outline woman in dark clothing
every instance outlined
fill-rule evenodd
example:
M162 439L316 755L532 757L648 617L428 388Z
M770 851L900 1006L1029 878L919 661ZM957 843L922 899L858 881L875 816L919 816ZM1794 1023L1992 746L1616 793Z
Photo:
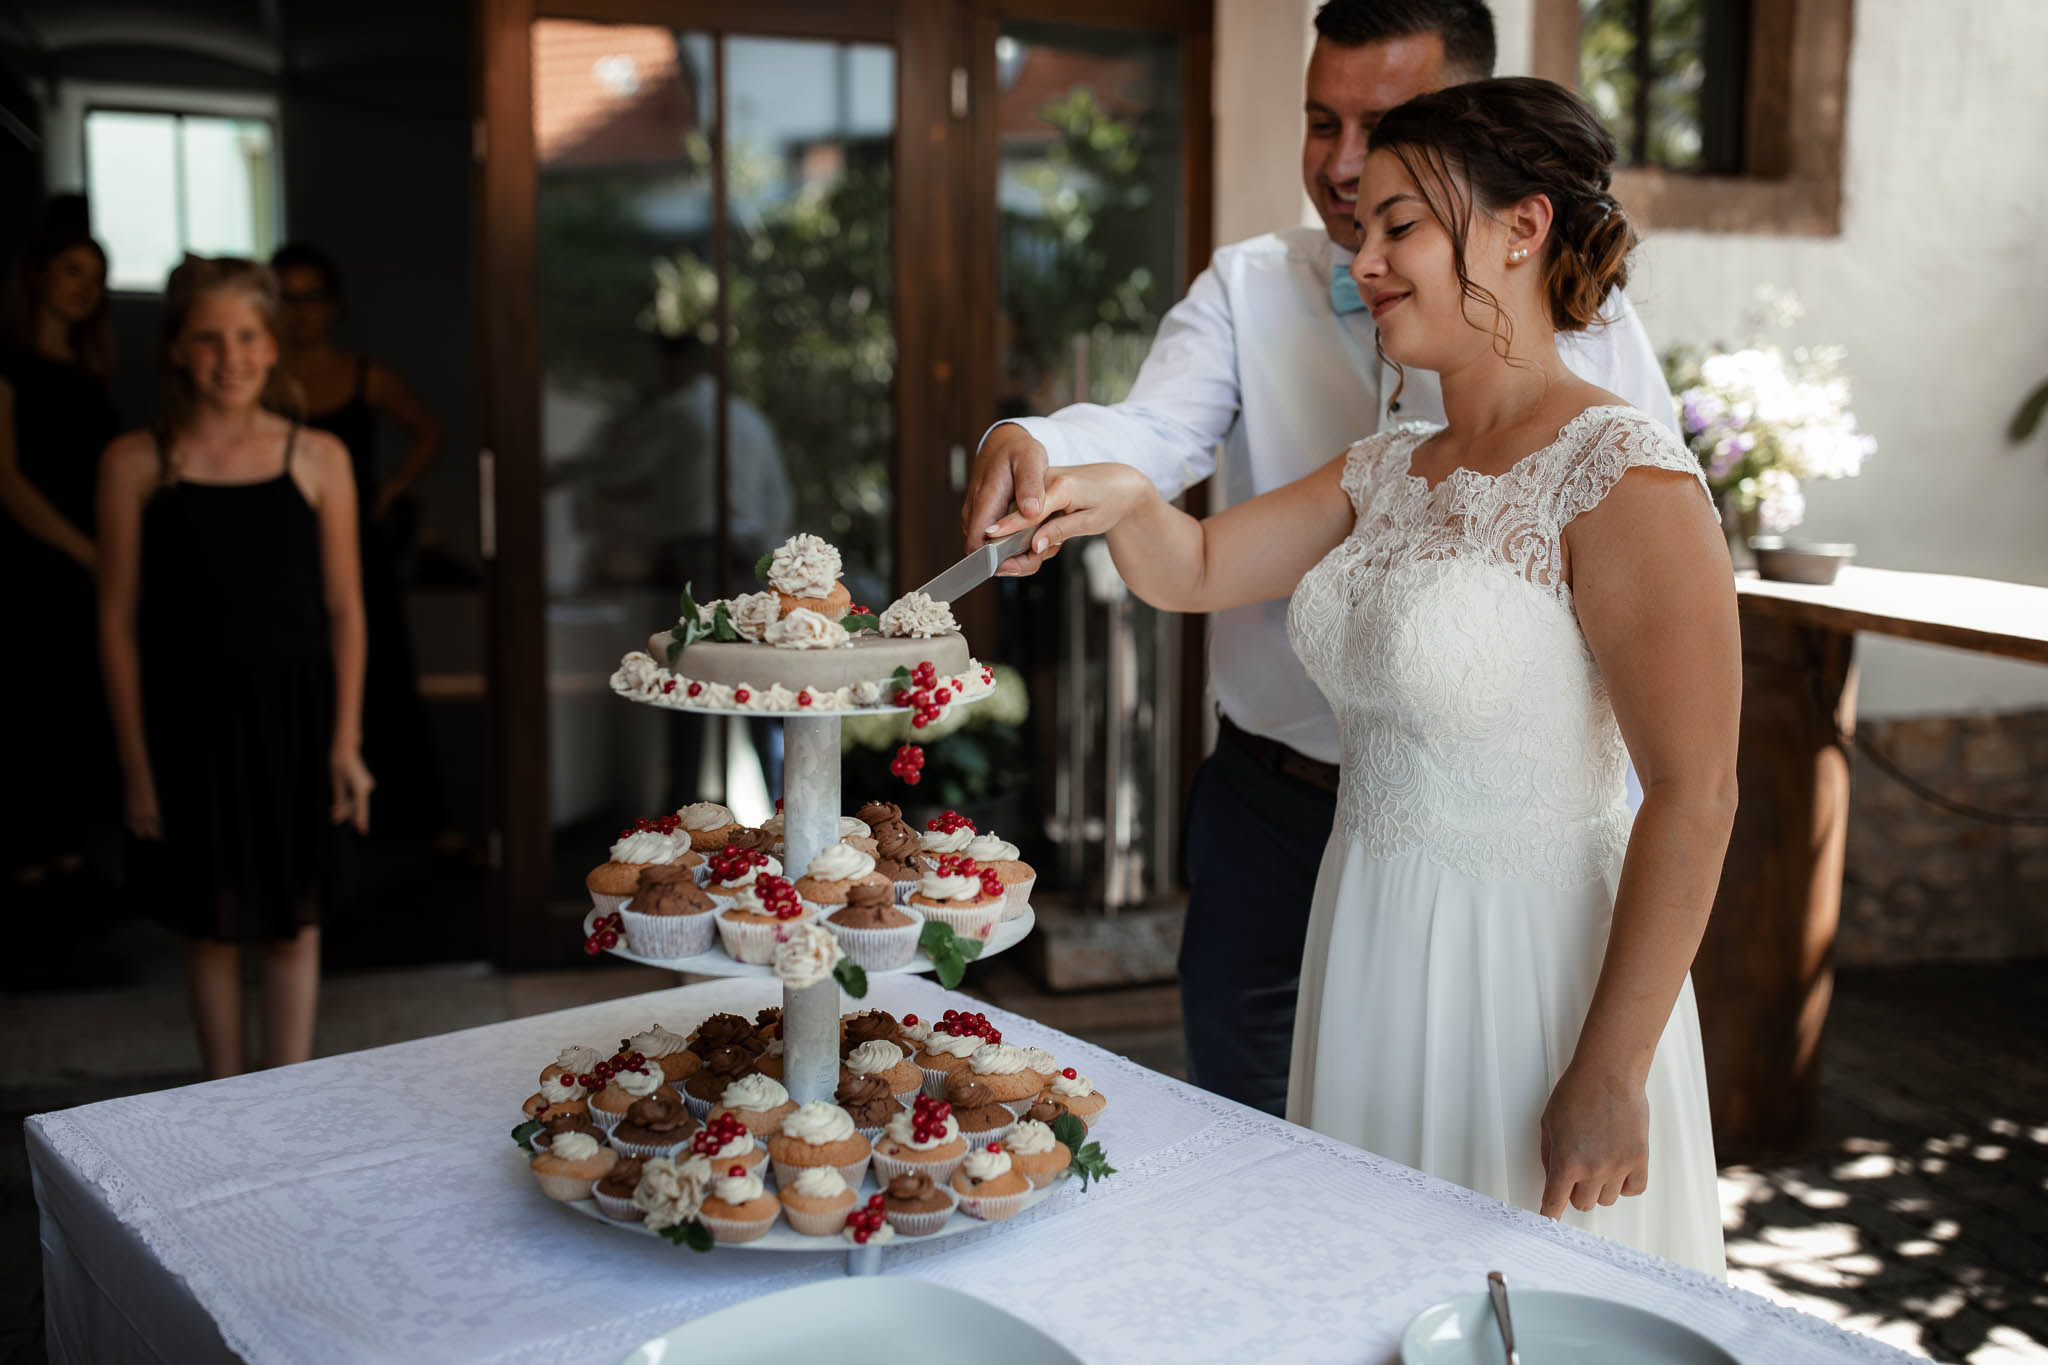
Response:
M380 776L380 830L401 835L433 834L443 830L445 813L429 718L419 690L417 668L397 570L407 493L439 454L440 425L389 366L337 347L331 334L340 310L340 274L331 259L316 247L294 242L281 248L271 257L283 303L281 369L304 394L306 426L333 433L347 449L356 480L363 587L369 644L364 704L364 757ZM378 476L375 444L378 414L388 416L405 430L411 443L405 459L389 480Z
M187 976L205 1064L214 1077L243 1070L241 948L260 946L265 1062L276 1066L310 1057L317 997L320 917L337 896L342 823L367 833L372 782L359 753L364 641L352 472L340 441L275 414L289 386L277 369L276 287L268 268L246 261L187 258L167 286L163 353L168 411L158 428L121 435L105 452L97 502L102 542L100 640L130 828L147 854L132 861L134 898L187 936Z
M98 561L93 508L99 454L119 429L108 386L113 366L104 252L79 230L46 229L28 248L13 284L0 356L0 578L17 589L11 594L9 632L22 651L0 687L0 706L11 720L0 743L0 769L12 774L0 812L0 839L6 870L19 885L77 867L85 831L114 814L112 744L105 720L93 630L93 580Z

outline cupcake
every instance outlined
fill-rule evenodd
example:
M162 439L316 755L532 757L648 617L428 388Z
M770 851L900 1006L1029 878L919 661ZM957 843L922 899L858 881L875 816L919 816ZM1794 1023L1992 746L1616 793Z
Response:
M589 1107L589 1090L585 1083L586 1079L594 1081L594 1077L583 1077L565 1073L542 1079L539 1090L523 1103L522 1112L530 1119L547 1119L564 1115L578 1115L586 1113Z
M767 1006L757 1011L754 1022L754 1037L757 1049L765 1052L771 1045L783 1037L782 1021L782 1009L778 1006Z
M572 1076L588 1075L594 1072L599 1064L606 1059L604 1054L589 1046L579 1044L563 1047L556 1060L544 1068L538 1079L543 1082L566 1073Z
M852 603L850 591L838 580L843 564L838 550L819 536L803 532L789 538L771 553L764 578L768 589L776 593L781 618L799 610L810 610L834 623L843 619Z
M688 841L690 848L700 854L706 854L725 847L732 833L741 828L730 809L717 803L699 802L684 806L676 813L681 832Z
M1068 1067L1050 1081L1041 1096L1062 1106L1082 1122L1086 1128L1092 1129L1106 1106L1106 1097L1094 1088L1087 1077Z
M1024 1049L1005 1043L986 1043L969 1056L967 1071L989 1088L998 1102L1008 1105L1030 1100L1041 1090L1046 1082L1026 1064Z
M871 827L864 821L852 816L842 816L839 821L838 840L873 858L877 847Z
M877 1040L895 1042L908 1056L914 1050L902 1024L886 1010L870 1009L842 1016L840 1023L840 1038L839 1051L842 1061L861 1043Z
M729 845L709 856L706 863L704 886L722 908L735 902L739 896L752 889L759 875L780 875L783 868L774 856L756 849L743 849Z
M956 1203L955 1197L926 1171L913 1171L891 1177L883 1190L885 1220L897 1233L907 1236L925 1236L939 1231L951 1216Z
M689 1036L689 1047L702 1059L721 1046L737 1046L757 1056L766 1047L758 1026L739 1015L727 1011L707 1016Z
M946 1085L955 1072L966 1069L975 1050L988 1043L1001 1041L1000 1032L989 1025L984 1016L947 1011L950 1016L930 1029L915 1060L924 1073L927 1091L937 1096L943 1096Z
M758 1172L749 1171L733 1174L729 1171L714 1176L700 1207L698 1217L716 1243L745 1243L765 1235L782 1209L776 1195L766 1191Z
M891 881L900 902L916 892L923 877L934 866L936 859L924 854L921 838L909 826L899 821L879 826L876 831L877 853L876 872Z
M699 1127L681 1100L650 1096L636 1101L628 1108L623 1119L612 1129L610 1142L624 1154L637 1157L676 1156L688 1145Z
M1020 1125L1025 1122L1037 1122L1049 1127L1069 1111L1063 1103L1042 1094L1019 1114Z
M961 857L946 855L928 872L904 903L922 913L926 919L947 923L958 936L987 940L1004 913L1006 895L995 873Z
M783 1120L798 1108L780 1082L759 1074L741 1077L728 1086L718 1102L707 1114L707 1121L714 1121L723 1114L729 1114L741 1121L755 1137L766 1139L778 1133Z
M683 1084L683 1094L692 1113L701 1118L718 1102L732 1083L744 1077L759 1073L758 1058L744 1047L725 1044L714 1048L703 1057L702 1067Z
M737 961L757 965L771 965L777 946L786 938L789 927L810 918L792 884L779 876L763 875L755 885L742 890L717 916L718 930L726 952Z
M892 884L877 874L871 874L872 880L852 884L845 904L828 914L825 923L838 940L847 958L869 971L884 971L908 966L917 953L924 920L921 912L893 904L896 893Z
M1006 920L1020 917L1029 904L1029 897L1035 885L1036 875L1034 868L1020 860L1018 847L989 832L978 835L967 844L964 855L995 872L1006 893L1005 911L1002 918Z
M1072 1152L1057 1139L1046 1123L1026 1118L1019 1120L1001 1140L1004 1149L1011 1157L1012 1169L1026 1178L1033 1188L1044 1188L1066 1171L1072 1160Z
M685 958L709 951L717 937L713 913L718 903L697 884L694 873L678 865L648 867L641 871L635 893L621 911L626 941L635 954L655 958Z
M722 1114L708 1123L689 1140L689 1155L704 1158L709 1170L728 1171L733 1165L741 1165L752 1171L760 1168L768 1159L767 1149L753 1135L742 1121L730 1114Z
M875 1076L884 1080L893 1095L901 1101L915 1095L924 1085L924 1072L917 1063L908 1059L899 1044L877 1039L858 1044L843 1061L840 1074L842 1080L858 1076Z
M882 1137L874 1145L873 1164L878 1180L891 1179L908 1171L922 1171L943 1183L968 1149L947 1103L927 1095L919 1095L912 1110L897 1114L889 1123Z
M587 1134L570 1132L557 1135L550 1144L549 1150L532 1157L530 1168L538 1179L543 1192L552 1199L569 1202L590 1197L592 1184L609 1172L619 1159L617 1152Z
M688 1048L688 1042L683 1036L672 1032L658 1024L651 1024L649 1028L625 1040L628 1051L660 1064L666 1078L672 1084L685 1081L701 1068L701 1059Z
M904 816L900 805L879 800L869 800L855 812L855 818L872 833L888 822L903 822Z
M586 887L599 914L607 915L620 910L637 890L639 874L650 867L680 864L686 869L693 869L702 859L690 849L689 841L680 834L669 834L651 828L627 832L611 847L608 860L586 875Z
M990 1222L1006 1220L1021 1210L1033 1187L1026 1177L1014 1170L1011 1156L996 1142L967 1153L951 1180L951 1188L958 1198L960 1210L973 1218Z
M637 1066L623 1066L613 1074L609 1082L590 1101L591 1116L598 1125L610 1131L615 1128L635 1101L655 1095L681 1106L685 1103L682 1094L667 1084L663 1070L659 1066L643 1061Z
M777 1175L783 1214L794 1230L809 1236L837 1236L845 1225L846 1215L857 1203L857 1194L833 1165L804 1167L786 1182Z
M1037 1047L1024 1047L1022 1051L1025 1069L1039 1079L1039 1090L1061 1071L1061 1067L1051 1052Z
M835 1093L835 1101L853 1120L856 1131L872 1143L880 1137L889 1121L904 1109L882 1076L848 1075L843 1074Z
M1015 1114L996 1098L990 1087L969 1072L954 1074L948 1085L947 1098L962 1135L972 1148L998 1141L1009 1132L1015 1121Z
M786 846L786 823L783 813L779 810L762 824L757 831L761 841L758 846L761 850L781 858Z
M645 1219L646 1214L632 1203L632 1195L643 1174L642 1159L632 1156L625 1156L616 1161L605 1175L594 1182L591 1192L600 1211L607 1217L619 1222L637 1222Z
M566 1132L581 1132L593 1137L602 1144L608 1140L605 1132L584 1113L574 1113L561 1115L545 1119L543 1128L529 1139L529 1145L536 1154L547 1151L554 1137Z
M871 1151L870 1140L859 1134L849 1113L834 1103L820 1100L803 1104L782 1120L780 1132L767 1142L778 1186L786 1188L804 1169L823 1166L836 1169L846 1185L857 1185L867 1168Z
M783 840L778 816L776 828L772 833L768 829L740 826L729 832L725 847L779 857Z
M928 821L926 829L920 837L923 851L934 857L964 854L966 847L979 833L973 821L953 810L949 810Z
M876 875L874 857L844 842L828 845L817 854L804 874L796 880L796 889L809 907L820 913L827 914L846 905L852 888L859 884L878 887L893 899L893 886L887 879Z

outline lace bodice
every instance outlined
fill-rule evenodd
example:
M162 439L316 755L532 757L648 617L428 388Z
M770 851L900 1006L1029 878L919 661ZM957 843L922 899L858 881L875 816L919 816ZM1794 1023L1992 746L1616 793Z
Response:
M1435 487L1409 472L1413 450L1437 428L1413 423L1358 442L1348 453L1342 484L1357 513L1353 532L1302 578L1288 609L1292 644L1336 712L1343 744L1338 827L1378 859L1419 850L1441 865L1481 878L1533 877L1568 886L1598 877L1620 857L1631 824L1624 797L1625 752L1597 666L1580 629L1564 568L1562 536L1570 521L1599 503L1630 467L1651 466L1700 474L1697 461L1668 430L1630 407L1593 407L1572 420L1552 443L1495 477L1460 468Z

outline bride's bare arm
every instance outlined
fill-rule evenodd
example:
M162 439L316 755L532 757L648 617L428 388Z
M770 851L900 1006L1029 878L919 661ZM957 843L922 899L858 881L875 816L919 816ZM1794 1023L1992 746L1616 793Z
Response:
M1201 521L1171 506L1144 475L1122 463L1074 466L1053 470L1044 489L1044 522L1032 548L1040 553L1083 535L1104 534L1120 574L1139 599L1164 610L1199 614L1288 595L1307 571L1351 532L1355 515L1340 482L1346 458L1341 456L1307 476ZM991 540L1021 529L1030 522L1014 513L987 529Z
M1736 804L1736 753L1742 665L1736 603L1724 537L1695 478L1686 473L1643 467L1627 473L1602 502L1570 524L1566 536L1575 606L1645 792L1621 873L1602 970L1572 1061L1555 1088L1544 1118L1545 1213L1556 1217L1568 1202L1582 1210L1642 1191L1648 1172L1646 1082L1653 1056L1701 940L1716 890Z

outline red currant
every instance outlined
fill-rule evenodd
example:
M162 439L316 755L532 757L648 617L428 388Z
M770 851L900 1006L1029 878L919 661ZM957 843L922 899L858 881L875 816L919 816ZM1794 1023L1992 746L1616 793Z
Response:
M687 688L687 695L694 698L700 695L703 691L703 683L696 681L692 681Z
M907 1014L903 1016L902 1021L904 1025L914 1027L918 1022L918 1016L914 1014Z
M933 700L941 706L948 704L952 701L953 694L949 689L939 688L933 695Z
M809 707L812 703L811 694L806 690L802 690L797 696L796 700L799 707Z
M737 703L743 704L751 700L752 693L747 688L738 688L734 694L734 698Z
M728 1176L736 1178L745 1176L747 1169L744 1165L736 1164L729 1168L728 1172Z
M1070 1080L1077 1079L1078 1074L1076 1068L1068 1067L1062 1070L1061 1075Z
M661 691L666 695L673 693L676 684L674 679L668 679L662 685Z

